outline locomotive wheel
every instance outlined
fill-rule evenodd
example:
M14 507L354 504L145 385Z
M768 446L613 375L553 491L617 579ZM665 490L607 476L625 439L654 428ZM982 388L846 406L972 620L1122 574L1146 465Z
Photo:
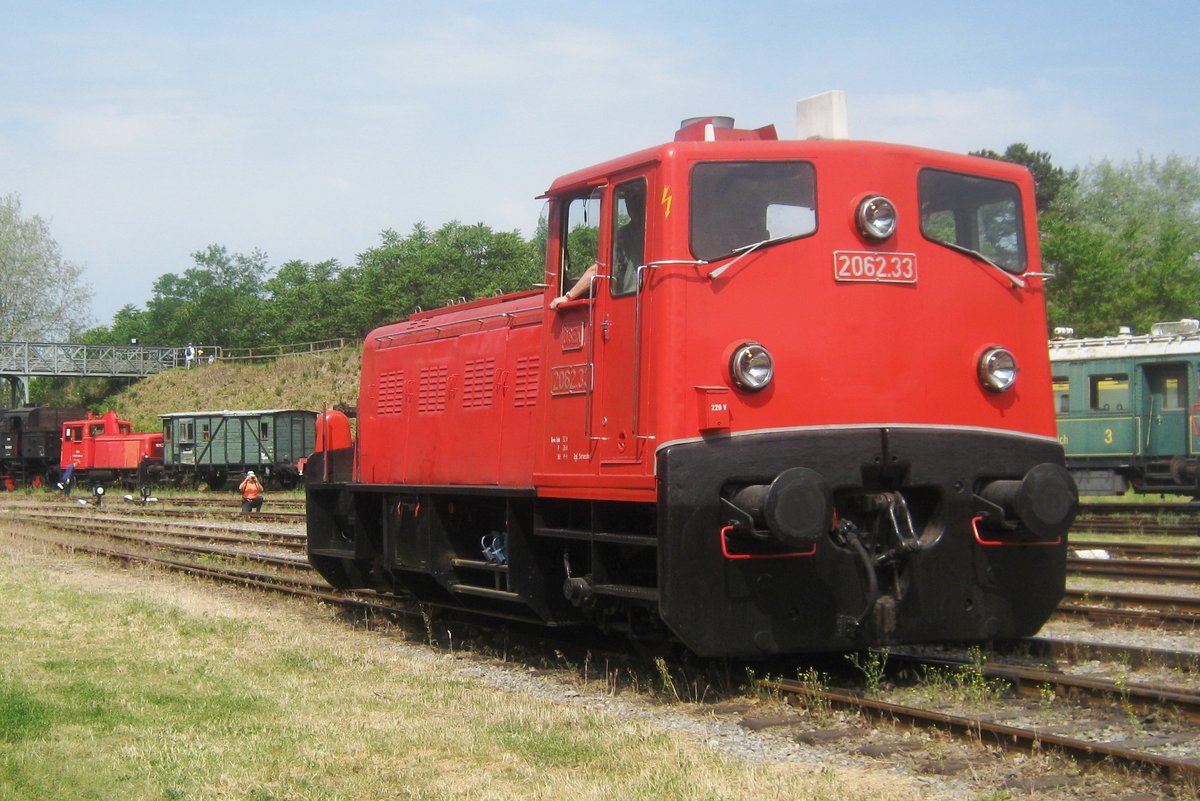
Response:
M34 474L30 480L30 486L35 489L41 489L46 483L45 478L40 474Z
M5 491L15 491L16 487L16 480L10 475L4 475L0 480L0 487L1 485Z

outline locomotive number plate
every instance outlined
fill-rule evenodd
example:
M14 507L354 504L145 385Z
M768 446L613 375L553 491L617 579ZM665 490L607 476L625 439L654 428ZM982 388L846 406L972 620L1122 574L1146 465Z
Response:
M911 253L841 251L834 251L834 279L841 282L877 282L915 284L917 280L917 255Z

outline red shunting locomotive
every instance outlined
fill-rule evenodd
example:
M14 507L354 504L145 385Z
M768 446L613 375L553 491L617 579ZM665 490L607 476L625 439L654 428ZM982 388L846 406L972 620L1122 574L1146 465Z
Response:
M989 640L1033 635L1064 593L1066 536L1079 502L1055 436L1032 178L1024 168L998 161L877 142L778 140L773 129L739 130L714 117L686 124L673 141L561 177L547 190L546 288L424 312L370 333L364 347L356 440L339 412L318 421L318 452L307 468L309 560L334 586L406 591L423 601L556 625L588 624L642 638L670 638L705 656L831 651L912 642Z
M149 484L151 477L161 472L164 448L163 433L134 433L131 421L119 419L115 411L110 410L98 417L89 412L86 419L66 421L62 425L62 438L60 466L64 474L71 466L71 479L78 483L106 484L112 482L119 482L130 487Z

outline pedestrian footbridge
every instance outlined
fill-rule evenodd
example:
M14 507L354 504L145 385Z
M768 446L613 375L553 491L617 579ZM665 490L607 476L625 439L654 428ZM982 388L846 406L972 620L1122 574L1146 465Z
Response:
M140 378L179 366L185 366L184 348L131 345L92 345L61 343L0 342L0 377L10 382L13 406L25 405L28 401L28 388L30 379L41 376L121 377Z

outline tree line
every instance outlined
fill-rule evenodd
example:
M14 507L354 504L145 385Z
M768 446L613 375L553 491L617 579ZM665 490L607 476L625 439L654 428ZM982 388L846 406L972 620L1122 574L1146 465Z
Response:
M129 304L118 310L111 324L89 330L81 337L85 343L127 342L135 338L141 344L181 345L188 342L235 349L343 338L361 338L375 326L404 317L419 308L434 308L467 299L526 289L542 277L542 253L518 232L498 232L482 224L449 223L434 231L418 223L406 237L386 229L379 244L360 254L354 265L344 266L333 260L319 262L289 261L272 270L264 253L236 254L217 244L193 254L194 265L180 274L166 273L153 284L152 295L144 309Z
M1200 162L1171 155L1163 160L1143 157L1118 165L1106 160L1077 171L1054 167L1048 153L1033 151L1023 144L1012 144L1002 155L988 150L974 153L1027 165L1037 182L1037 203L1043 269L1053 274L1046 291L1050 327L1072 327L1079 336L1115 334L1119 325L1130 325L1135 332L1146 333L1154 322L1200 317Z
M0 198L0 339L68 339L96 344L129 342L181 346L189 342L229 348L256 347L340 338L360 338L376 326L424 308L529 288L542 277L544 231L527 240L519 231L495 231L483 224L448 223L435 230L418 223L406 236L389 229L351 265L293 260L273 268L264 252L234 253L217 244L193 254L190 268L159 276L144 307L128 303L108 323L82 332L74 321L91 300L81 269L65 260L41 218L23 216L15 194ZM1055 275L1047 286L1049 325L1073 327L1078 335L1103 335L1124 324L1145 332L1154 321L1200 316L1200 163L1174 156L1115 164L1104 161L1071 171L1054 165L1050 155L1017 142L1001 153L981 149L974 154L1026 165L1035 177L1043 269Z

